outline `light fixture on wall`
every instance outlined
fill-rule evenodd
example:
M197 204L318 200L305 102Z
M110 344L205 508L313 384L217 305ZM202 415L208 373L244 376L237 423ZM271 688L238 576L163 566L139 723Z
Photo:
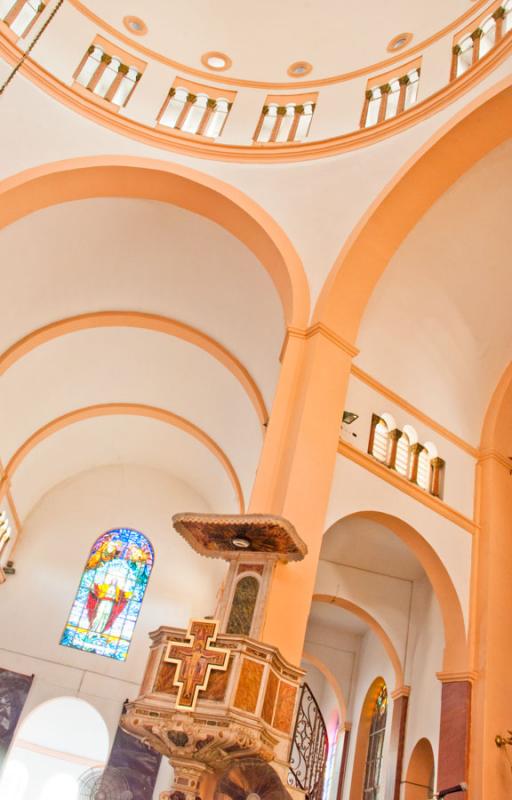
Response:
M0 97L22 66L48 26L50 24L65 0L58 0L58 1L48 18L25 51L22 55L0 87Z
M211 51L204 53L201 57L201 61L203 65L212 70L217 71L223 71L229 69L232 64L232 60L224 53L217 51Z
M345 410L343 413L342 422L344 424L350 425L351 424L356 421L359 417L357 413Z

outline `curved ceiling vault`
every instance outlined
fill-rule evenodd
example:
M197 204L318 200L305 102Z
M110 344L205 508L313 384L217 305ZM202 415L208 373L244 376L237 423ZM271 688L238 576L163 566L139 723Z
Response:
M198 459L198 474L175 459L166 459L163 468L173 469L206 497L209 505L219 511L242 510L251 488L279 367L278 357L284 333L283 314L292 313L292 289L287 295L282 264L264 270L254 251L273 261L280 236L270 221L266 228L244 208L237 223L233 195L222 210L218 182L215 212L210 211L213 187L202 188L178 204L221 221L226 214L233 230L240 222L243 232L228 231L206 218L173 205L172 175L167 168L158 202L144 196L152 193L144 183L128 188L110 184L112 193L126 193L128 197L95 197L99 173L89 174L77 194L72 174L59 175L61 193L41 186L42 210L32 209L26 187L14 189L16 214L1 205L10 222L1 235L2 279L9 302L0 340L1 407L0 454L15 499L24 515L51 484L67 478L66 463L71 474L98 464L118 461L123 448L103 433L101 446L95 444L105 416L122 415L129 461L162 464L158 449L140 435L141 416L156 444L172 427L193 444L179 444ZM33 478L35 464L46 479ZM63 450L63 442L74 442L70 452ZM131 178L144 177L134 166ZM84 199L65 201L82 193Z

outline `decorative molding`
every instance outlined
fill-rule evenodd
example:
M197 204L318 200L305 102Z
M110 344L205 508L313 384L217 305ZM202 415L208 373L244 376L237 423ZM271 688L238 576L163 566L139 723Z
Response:
M429 97L396 116L371 127L363 128L327 139L301 142L274 143L271 148L251 145L232 145L209 141L192 140L178 135L172 128L153 127L122 115L117 115L115 108L102 108L90 98L80 95L74 89L52 75L31 59L27 58L20 71L40 88L75 111L120 134L128 136L147 145L204 158L211 158L223 161L248 162L293 162L326 157L371 145L399 132L431 116L468 91L497 67L512 52L512 37L507 35L488 53L460 77L450 82ZM7 38L0 29L0 56L12 65L18 62L22 54L21 49Z
M442 683L470 682L472 684L476 682L479 678L479 673L475 671L468 671L466 672L437 672L436 675L437 679Z
M289 338L297 338L307 340L319 334L322 335L346 353L352 358L359 354L359 350L349 342L338 335L329 327L322 323L317 323L309 328L303 329L292 327L287 328L280 355L280 361L283 358Z
M487 448L480 451L477 464L481 464L490 460L494 461L509 472L512 472L512 461L500 452L494 449Z
M0 355L0 377L19 360L36 348L58 337L80 331L104 327L127 327L153 331L175 337L201 349L213 357L235 377L243 388L255 410L262 426L267 424L269 416L262 393L247 369L228 349L208 335L190 325L168 317L151 313L128 311L108 311L90 312L62 319L48 324L31 332L13 344Z
M403 686L399 687L390 693L390 695L393 700L397 700L401 697L410 697L411 688L408 684Z
M340 439L338 446L338 453L348 458L352 461L368 470L429 508L471 534L475 534L478 529L477 523L446 504L438 498L430 494L396 472L376 460L371 456Z
M240 508L240 513L244 513L245 506L243 493L237 473L227 455L213 439L200 428L186 419L166 409L139 403L105 403L79 408L62 415L42 426L20 445L9 461L0 482L0 501L7 495L13 475L33 448L50 436L71 425L82 420L111 415L127 415L147 417L179 428L196 439L210 450L220 463L226 473L234 491Z
M352 374L368 386L422 422L422 423L436 431L439 435L451 442L474 458L478 460L481 456L480 450L467 442L440 424L392 390L385 386L355 364L351 367Z

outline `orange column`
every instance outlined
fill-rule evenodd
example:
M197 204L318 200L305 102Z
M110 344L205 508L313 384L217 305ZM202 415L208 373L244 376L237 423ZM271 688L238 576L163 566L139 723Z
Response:
M393 704L393 711L390 734L390 738L388 756L388 762L386 796L387 800L400 800L406 727L408 706L410 690L410 686L403 686L392 692Z
M511 609L512 603L512 478L506 457L491 450L479 462L479 514L480 529L475 546L477 547L472 609L472 639L474 643L474 669L477 679L474 689L470 771L473 797L494 800L504 800L512 795L512 774L506 752L497 748L494 742L496 734L506 735L512 727L512 683L511 679L512 641Z
M250 506L251 512L280 514L291 521L308 546L308 554L302 562L285 565L277 564L270 589L261 637L263 641L278 646L285 657L293 663L299 663L314 584L336 456L345 396L350 373L351 360L356 351L350 344L344 342L323 325L317 325L305 332L290 330L285 348L279 384L265 441Z

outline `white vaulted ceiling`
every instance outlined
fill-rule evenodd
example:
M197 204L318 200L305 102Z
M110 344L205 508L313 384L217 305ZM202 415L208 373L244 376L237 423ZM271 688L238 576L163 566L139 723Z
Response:
M62 335L45 337L35 347L23 346L1 375L0 424L0 455L4 467L26 442L62 417L99 404L106 407L86 420L75 421L32 447L12 476L12 491L23 516L51 486L80 471L107 463L138 463L163 469L193 486L211 508L219 512L239 511L238 483L246 503L251 489L264 433L263 422L273 398L284 331L282 310L275 288L257 259L236 239L216 225L189 212L148 200L92 199L55 206L24 218L3 231L0 253L4 303L0 350L4 353L42 326L51 326L67 318L103 312L129 312L163 317L177 322L177 333L131 326L123 317L107 326L83 326ZM179 324L197 329L205 345L179 337ZM166 419L152 419L154 409L179 418L177 428ZM126 404L119 417L107 416L111 404ZM249 375L244 385L229 364ZM220 346L214 354L208 344L212 340Z
M225 51L234 62L230 73L245 80L288 81L286 70L293 61L306 60L314 64L314 78L330 76L366 67L389 57L386 46L394 36L405 31L414 31L416 44L435 34L468 10L468 0L431 0L427 3L390 0L385 3L371 0L360 7L353 3L340 3L335 0L282 0L278 3L266 0L255 3L241 3L234 0L190 0L186 3L172 4L163 0L154 0L150 3L134 0L128 6L121 0L112 0L107 4L99 0L88 0L80 5L93 12L113 27L125 31L122 20L126 14L141 16L149 29L142 40L137 35L132 38L168 57L192 67L201 68L201 55L207 51Z

